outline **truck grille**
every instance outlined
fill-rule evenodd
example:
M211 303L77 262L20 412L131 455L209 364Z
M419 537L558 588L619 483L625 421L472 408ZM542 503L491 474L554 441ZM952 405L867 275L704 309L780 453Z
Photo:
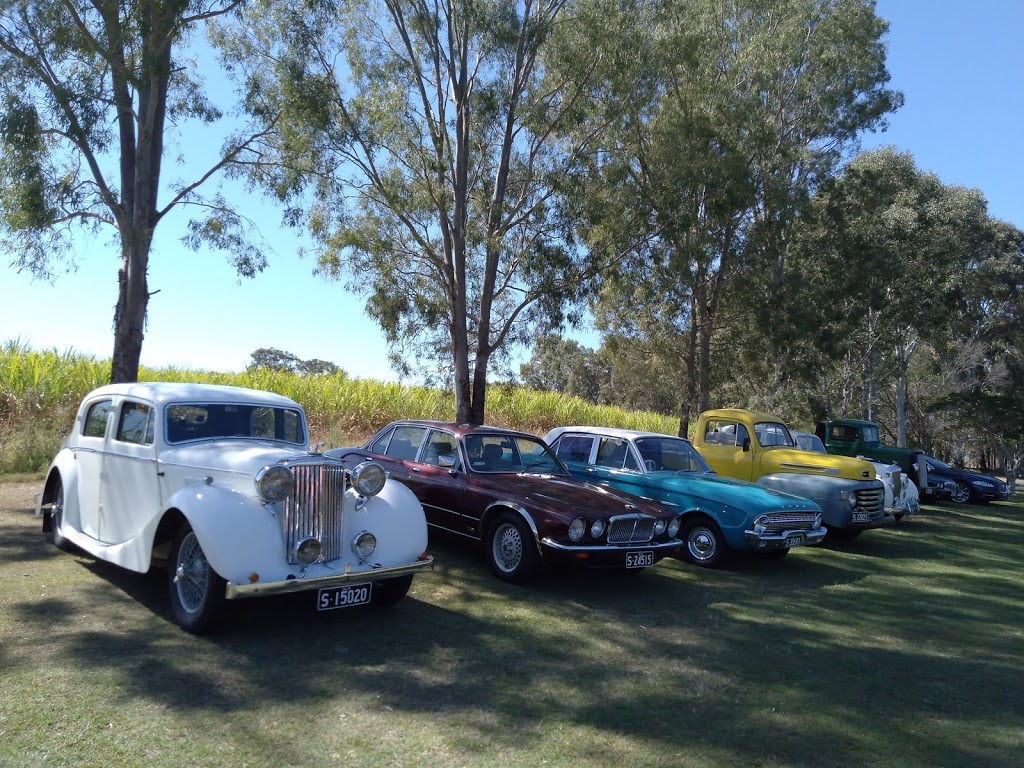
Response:
M656 520L653 516L640 514L627 514L610 518L608 532L608 544L646 543L652 540L654 533L654 527Z
M874 487L863 488L856 490L857 502L857 511L866 513L871 517L883 514L884 500L884 489L879 481Z
M284 501L282 525L286 544L286 558L289 563L297 565L296 548L299 543L308 538L315 538L321 543L321 561L331 561L341 556L343 548L343 500L347 485L347 473L341 465L310 463L289 466L295 481L293 493Z
M813 530L817 513L807 512L781 512L779 513L770 513L765 516L769 519L765 524L766 533L776 534L792 530Z

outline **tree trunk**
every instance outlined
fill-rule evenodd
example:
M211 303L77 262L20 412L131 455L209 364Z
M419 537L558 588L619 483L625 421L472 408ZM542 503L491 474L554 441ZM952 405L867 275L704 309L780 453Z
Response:
M112 356L111 383L134 382L138 380L141 352L144 335L144 326L149 296L147 280L147 269L150 239L143 236L132 237L130 233L122 233L127 240L122 246L123 262L118 278L119 283L118 298L114 316L114 347Z

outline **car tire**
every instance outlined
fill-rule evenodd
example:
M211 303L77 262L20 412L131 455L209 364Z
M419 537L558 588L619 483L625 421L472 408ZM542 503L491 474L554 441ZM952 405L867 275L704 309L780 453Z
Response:
M719 566L727 559L728 551L724 538L718 525L710 519L703 517L698 517L684 522L680 537L684 543L684 556L688 563L711 569Z
M226 581L214 571L190 525L183 523L173 541L168 562L168 581L172 613L177 624L190 633L202 634L212 629L221 619L225 609L226 597Z
M62 483L58 480L54 493L54 499L51 506L50 517L50 539L54 546L64 552L70 552L74 549L74 545L63 535L63 523L64 495Z
M512 512L503 512L498 516L490 527L485 541L488 561L495 575L503 581L520 584L530 581L537 573L540 563L533 534L523 520Z
M970 486L965 481L956 481L956 488L951 495L951 499L954 503L961 504L965 504L970 502L972 493Z
M373 605L384 607L394 605L406 596L412 584L413 576L408 575L375 582L373 583L371 601Z

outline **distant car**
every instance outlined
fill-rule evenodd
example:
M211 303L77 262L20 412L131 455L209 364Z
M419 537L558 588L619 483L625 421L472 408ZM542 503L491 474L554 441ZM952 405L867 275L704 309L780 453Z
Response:
M676 537L681 521L678 514L661 505L573 479L564 465L538 437L513 430L426 421L404 421L388 424L361 448L335 449L326 452L350 465L373 459L410 487L423 504L429 525L481 543L494 574L502 580L518 583L529 581L544 564L604 567L635 571L648 567L668 555L679 555L682 545Z
M366 603L391 604L405 597L414 574L431 567L423 508L409 489L387 478L384 467L369 461L350 468L310 449L304 410L292 399L256 390L199 384L141 383L109 385L89 393L81 404L69 435L50 467L36 509L55 545L64 550L76 546L97 558L140 573L166 563L173 618L183 628L196 634L212 628L222 613L225 600L317 589L317 609L326 610Z
M955 468L931 456L926 456L929 476L952 485L950 496L952 501L959 504L970 503L984 504L993 501L1006 501L1009 497L1008 486L1000 480L989 475Z
M885 487L885 497L884 506L886 511L891 513L898 520L909 514L917 514L920 510L920 493L912 478L902 472L900 465L876 461L866 457L857 457L863 458L874 466L877 478L882 481ZM789 430L800 449L819 453L827 453L825 445L817 434L793 430Z
M815 502L750 483L716 476L707 463L686 439L640 431L586 426L571 426L552 429L544 438L575 477L659 501L682 514L681 538L685 544L684 558L694 564L711 568L720 564L732 550L763 553L776 558L783 557L794 547L819 544L828 531L821 524L821 509Z

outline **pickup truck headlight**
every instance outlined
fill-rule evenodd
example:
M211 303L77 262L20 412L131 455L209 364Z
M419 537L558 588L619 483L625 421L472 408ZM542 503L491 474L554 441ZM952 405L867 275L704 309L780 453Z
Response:
M855 492L851 492L848 498L849 504L851 508L856 508L857 504L857 496Z
M294 477L289 469L280 465L266 466L258 472L255 478L256 491L266 503L275 503L285 498L292 492L294 485Z
M365 497L377 495L382 489L387 479L387 473L381 465L376 463L367 461L361 463L354 468L351 473L353 486L358 494Z

